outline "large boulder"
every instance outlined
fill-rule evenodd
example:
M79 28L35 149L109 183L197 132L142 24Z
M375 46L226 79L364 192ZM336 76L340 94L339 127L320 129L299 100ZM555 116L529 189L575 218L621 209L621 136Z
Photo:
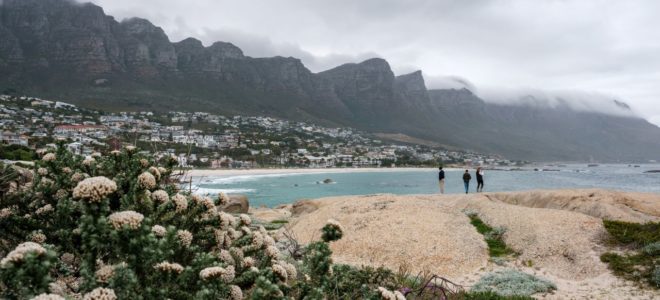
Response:
M221 210L228 213L248 213L249 209L249 201L246 195L228 195L230 199L227 204L221 207Z
M319 205L315 202L310 200L299 200L292 205L290 211L291 209L291 215L295 217L296 216L298 216L313 212L318 209Z

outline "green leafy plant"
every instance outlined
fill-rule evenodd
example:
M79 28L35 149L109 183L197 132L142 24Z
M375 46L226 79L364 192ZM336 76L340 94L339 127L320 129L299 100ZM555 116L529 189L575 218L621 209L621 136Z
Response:
M601 261L605 262L615 275L619 276L628 280L648 284L653 287L660 288L660 222L651 222L643 224L604 220L604 227L608 231L610 243L628 249L628 253L623 254L611 252L601 255Z

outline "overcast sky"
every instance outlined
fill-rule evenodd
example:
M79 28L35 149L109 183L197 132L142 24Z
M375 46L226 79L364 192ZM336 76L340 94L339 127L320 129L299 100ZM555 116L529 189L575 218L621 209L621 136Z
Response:
M660 1L550 0L543 1L513 0L474 1L454 0L330 0L324 1L294 0L91 0L119 19L138 16L146 18L164 29L173 42L190 36L200 39L207 45L219 40L233 43L243 49L246 55L257 57L278 55L299 57L311 71L320 71L348 62L357 62L372 57L381 57L388 60L397 75L421 69L430 88L460 86L460 82L467 81L481 95L488 98L526 91L542 91L547 94L560 93L577 93L581 95L599 95L589 106L599 106L599 99L613 97L629 103L633 109L656 124L660 122Z

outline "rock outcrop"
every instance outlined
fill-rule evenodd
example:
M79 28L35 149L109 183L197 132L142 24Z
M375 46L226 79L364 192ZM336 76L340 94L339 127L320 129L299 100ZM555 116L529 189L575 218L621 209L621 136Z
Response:
M223 205L220 209L221 210L228 213L233 213L237 214L244 213L248 213L250 208L248 197L244 195L237 195L231 194L233 195L228 195L230 199L227 204Z

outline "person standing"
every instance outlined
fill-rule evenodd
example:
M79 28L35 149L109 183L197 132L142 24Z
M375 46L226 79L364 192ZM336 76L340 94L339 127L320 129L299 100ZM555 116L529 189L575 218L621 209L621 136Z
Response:
M439 167L439 185L441 194L444 194L445 180L445 173L443 169L443 167Z
M484 184L483 178L484 172L482 168L480 167L478 167L476 172L477 186L477 192L483 192L483 188Z
M469 184L471 179L471 175L469 174L469 170L465 170L465 173L463 174L463 178L465 189L465 193L468 194L469 188Z

